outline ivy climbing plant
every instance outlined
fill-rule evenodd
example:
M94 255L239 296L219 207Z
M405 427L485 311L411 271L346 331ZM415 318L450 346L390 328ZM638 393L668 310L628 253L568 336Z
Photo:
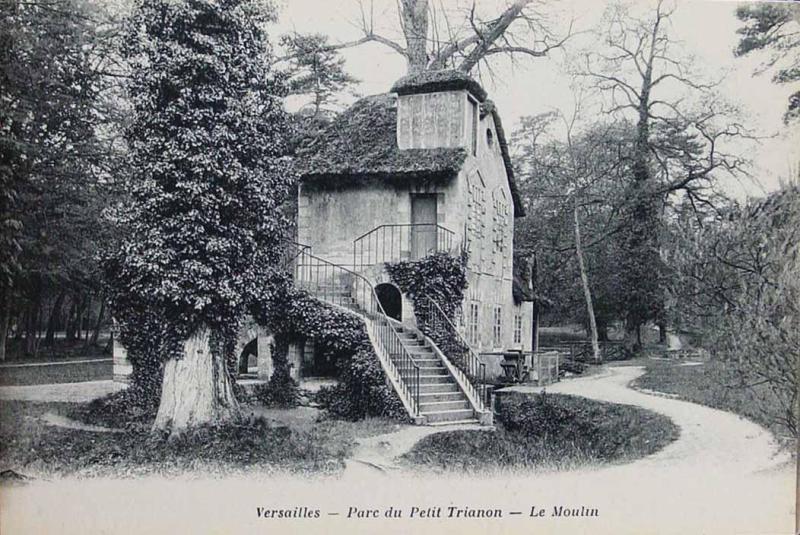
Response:
M468 285L466 273L467 259L466 252L457 257L444 253L435 253L416 261L406 261L385 265L391 281L399 287L401 291L410 297L414 305L414 312L418 327L426 336L430 337L439 348L451 361L454 365L463 371L472 379L466 361L469 349L450 325L441 325L436 319L435 308L430 303L429 299L433 300L454 325L464 297L464 292Z
M272 285L268 301L252 310L257 321L271 330L275 338L273 353L274 371L270 383L273 398L290 402L296 393L297 384L290 378L290 365L286 356L289 343L303 344L307 339L313 342L317 358L328 359L336 364L338 385L322 388L318 395L318 400L332 415L351 420L357 420L369 416L382 416L400 419L406 419L406 413L401 400L387 381L379 360L373 349L364 322L355 315L317 300L306 292L292 287L287 277Z

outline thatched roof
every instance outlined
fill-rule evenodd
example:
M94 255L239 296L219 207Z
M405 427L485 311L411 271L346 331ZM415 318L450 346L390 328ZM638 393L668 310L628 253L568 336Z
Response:
M419 179L434 180L447 180L459 172L467 157L467 150L462 148L410 149L399 150L397 142L397 97L390 93L362 98L337 117L323 134L319 135L312 144L297 150L296 169L304 181L335 180L339 183L367 178L377 178L395 180ZM526 214L516 185L506 137L496 107L492 101L486 99L481 105L481 115L492 114L495 123L499 145L507 174L514 208L514 217L521 217ZM457 71L434 71L417 75L413 78L419 82L402 82L413 77L401 78L392 89L408 91L412 88L425 87L442 90L442 83L478 83ZM458 73L449 81L436 81L438 73Z
M337 117L325 133L318 137L314 144L298 150L297 169L303 180L309 180L375 177L396 179L413 178L448 179L457 174L468 155L464 148L408 149L398 149L396 134L397 112L397 97L392 94L381 94L363 98Z
M433 71L426 71L401 77L391 88L391 92L403 95L435 92L440 91L467 89L472 95L482 102L487 99L487 93L479 83L463 72L455 70L437 70Z

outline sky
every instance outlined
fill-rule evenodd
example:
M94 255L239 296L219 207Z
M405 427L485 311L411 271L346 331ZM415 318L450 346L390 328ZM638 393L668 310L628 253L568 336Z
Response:
M751 178L719 177L722 189L734 197L758 196L778 188L780 179L795 173L800 159L800 126L786 127L781 120L791 88L772 83L769 73L754 75L765 55L737 59L732 52L737 42L736 30L740 25L735 16L736 2L720 0L676 0L670 33L694 59L695 65L705 74L722 81L719 90L728 101L741 108L745 124L764 137L760 142L737 146L736 150L752 156ZM507 130L513 131L521 117L556 109L570 114L575 100L570 78L565 72L565 65L582 50L593 45L591 34L587 32L570 41L566 53L556 52L545 58L522 57L513 64L503 59L493 62L494 76L480 78L491 99L496 102ZM361 37L359 1L279 0L281 11L276 32L322 33L329 35L332 43L348 42ZM370 43L342 51L347 71L360 80L355 90L362 95L386 92L395 80L406 73L405 59L382 44ZM600 21L607 4L597 0L561 0L546 11L556 26L564 28L571 19L575 31L589 30ZM363 0L361 4L372 9L375 31L402 42L396 12L396 0ZM478 10L487 13L499 13L507 2L500 0L477 0ZM464 7L464 0L431 0L448 10ZM654 4L649 2L635 2L630 9L645 10Z

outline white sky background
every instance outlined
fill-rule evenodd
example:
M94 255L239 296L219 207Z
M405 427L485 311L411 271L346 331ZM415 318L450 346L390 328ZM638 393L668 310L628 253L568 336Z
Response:
M714 79L725 77L719 90L727 100L741 107L745 124L757 130L760 135L773 136L755 145L742 145L740 151L753 157L755 181L720 177L722 187L730 194L740 198L778 189L779 178L786 178L795 173L800 159L800 127L785 127L781 120L791 88L772 83L769 72L756 77L753 73L766 56L735 58L732 52L738 40L736 29L741 26L735 16L736 2L717 0L679 0L672 18L671 36L683 43L687 52L695 57L697 66ZM588 33L568 43L567 55L557 51L547 58L519 57L515 64L497 55L492 62L495 77L484 77L481 81L498 107L509 135L516 127L520 117L555 109L570 113L575 103L569 77L564 72L564 66L570 53L574 58L581 48L593 45ZM329 35L332 43L351 41L361 37L359 4L357 0L283 0L277 32L323 33ZM406 73L405 59L384 45L371 43L342 51L348 72L362 81L355 90L364 95L386 92L395 80ZM607 4L596 0L561 0L550 12L562 26L575 17L575 30L587 30L598 23ZM404 44L397 19L396 0L374 0L375 32ZM500 13L505 2L501 0L477 0L479 12ZM440 0L446 9L467 5L457 0ZM647 8L655 3L637 2L635 8Z

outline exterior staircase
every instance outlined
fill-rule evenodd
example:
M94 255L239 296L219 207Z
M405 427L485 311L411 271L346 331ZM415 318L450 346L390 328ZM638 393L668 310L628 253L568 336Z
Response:
M399 396L410 418L417 424L444 425L469 423L491 425L493 413L485 407L483 399L469 382L466 375L455 367L431 340L415 329L402 324L386 315L375 293L372 283L359 273L312 255L307 247L299 247L290 255L295 286L305 290L318 299L356 314L364 320L373 346L388 380Z
M398 330L402 342L420 367L420 377L419 412L426 424L435 425L474 423L479 423L468 398L460 388L456 380L436 353L432 343L415 330L408 327L402 326Z

